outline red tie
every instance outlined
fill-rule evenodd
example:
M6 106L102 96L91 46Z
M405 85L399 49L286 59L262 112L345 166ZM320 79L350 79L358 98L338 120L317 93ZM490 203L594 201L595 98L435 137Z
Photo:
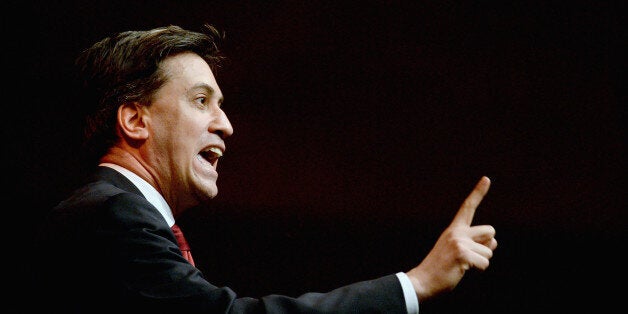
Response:
M179 226L175 224L171 228L175 236L178 243L178 245L184 257L185 258L194 266L195 264L190 251L190 247L183 234Z

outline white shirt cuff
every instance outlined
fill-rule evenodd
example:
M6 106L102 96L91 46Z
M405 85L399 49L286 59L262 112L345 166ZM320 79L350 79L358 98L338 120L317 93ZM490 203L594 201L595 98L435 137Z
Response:
M413 286L410 280L404 272L400 272L396 274L400 282L403 292L407 310L408 314L419 314L419 304L417 296Z

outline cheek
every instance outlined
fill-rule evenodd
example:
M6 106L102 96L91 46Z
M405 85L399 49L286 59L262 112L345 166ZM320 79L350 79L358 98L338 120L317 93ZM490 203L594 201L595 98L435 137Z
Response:
M188 120L177 129L172 131L171 135L171 140L179 146L179 148L194 152L195 153L201 150L208 143L209 139L208 140L209 133L206 128L197 121L193 120Z
M210 119L205 117L204 115L199 114L195 116L181 121L181 128L180 130L184 132L186 137L191 140L199 140L203 138L203 136L207 136L209 133L209 125L208 121L212 121Z
M178 112L169 112L170 116L164 116L155 127L155 131L158 139L163 142L168 147L173 150L184 151L188 154L190 150L200 150L205 142L203 137L208 135L208 121L210 121L196 111L188 112L176 111Z

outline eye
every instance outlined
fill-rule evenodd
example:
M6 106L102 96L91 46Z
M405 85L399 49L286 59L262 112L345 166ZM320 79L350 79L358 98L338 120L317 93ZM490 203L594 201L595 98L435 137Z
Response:
M205 105L207 102L207 97L203 96L200 96L196 98L195 101L196 102L201 105Z

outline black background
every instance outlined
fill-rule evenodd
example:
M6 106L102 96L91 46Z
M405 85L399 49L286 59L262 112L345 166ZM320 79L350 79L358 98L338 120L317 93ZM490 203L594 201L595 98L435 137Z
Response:
M615 2L593 1L341 1L74 1L9 2L5 23L5 119L3 126L7 212L19 214L10 222L23 230L36 229L43 215L77 183L87 166L78 159L83 104L73 100L72 62L81 50L114 32L175 24L196 31L209 22L227 33L222 48L230 61L217 74L234 131L220 164L219 194L211 205L190 210L180 221L190 242L199 267L213 284L230 286L241 296L261 296L275 292L295 296L308 291L326 291L339 286L413 268L424 257L481 175L492 178L492 187L476 213L474 223L495 226L499 245L486 272L470 271L455 290L435 301L421 304L421 313L525 313L553 310L576 312L610 307L625 283L624 252L626 248L624 94L620 91L619 78L625 74L625 34L619 31L626 8ZM27 263L8 252L10 266L22 277L53 256L26 255ZM42 294L34 280L20 295L35 300ZM37 302L26 302L13 309L18 312ZM5 243L15 243L13 235Z

